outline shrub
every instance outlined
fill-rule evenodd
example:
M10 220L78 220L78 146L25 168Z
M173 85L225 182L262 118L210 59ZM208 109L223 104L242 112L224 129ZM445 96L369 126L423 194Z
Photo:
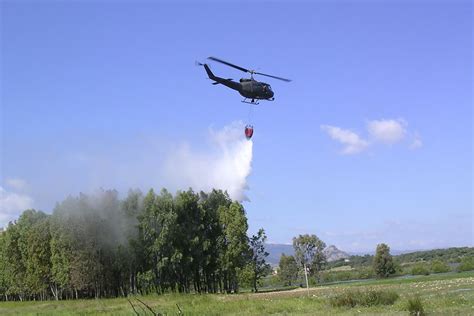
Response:
M326 283L351 280L366 279L375 277L375 273L371 267L359 267L355 269L349 271L322 271L321 276L322 281Z
M375 273L372 267L362 267L358 269L359 275L359 279L364 279L373 278L375 277Z
M434 273L440 273L449 272L450 270L449 266L446 263L439 260L436 260L431 263L431 271Z
M430 273L430 272L426 264L420 263L418 263L414 265L411 271L411 274L414 275L429 275Z
M369 291L365 293L364 298L361 305L364 306L390 305L392 305L399 297L399 296L396 292L392 291L369 290Z
M474 257L463 257L460 264L457 268L457 271L460 272L465 271L469 271L474 270Z
M424 311L423 305L421 300L419 296L418 295L413 298L408 299L407 306L407 311L408 309L410 315L419 316L421 316L426 315Z
M351 290L349 291L345 291L332 297L330 297L329 302L331 306L336 307L348 307L363 306L367 307L381 305L391 305L400 297L397 293L393 291L371 290L364 292Z
M338 294L334 296L330 297L329 302L331 306L336 307L353 307L357 305L357 299L356 297L360 296L360 292L349 292L345 291L345 292Z
M321 275L323 282L329 283L330 282L344 281L348 280L357 279L356 273L352 271L324 271Z

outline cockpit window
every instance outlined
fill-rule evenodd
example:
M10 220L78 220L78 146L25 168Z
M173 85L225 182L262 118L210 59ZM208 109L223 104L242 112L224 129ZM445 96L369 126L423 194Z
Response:
M267 85L267 89L271 91L272 91L272 89L270 85Z

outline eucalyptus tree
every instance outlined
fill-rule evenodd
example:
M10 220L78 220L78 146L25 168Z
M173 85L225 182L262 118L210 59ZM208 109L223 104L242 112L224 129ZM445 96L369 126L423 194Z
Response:
M164 189L157 195L152 189L144 196L138 191L130 191L124 200L119 199L117 190L102 190L91 195L81 194L76 197L69 197L57 204L50 216L34 210L27 210L0 235L0 299L43 299L92 298L126 296L132 293L141 293L177 291L215 292L219 291L237 292L239 286L237 276L249 261L250 255L247 220L243 206L237 202L232 202L227 193L219 190L197 194L190 189L173 195ZM262 249L265 238L263 230L252 239L255 256L256 276L260 275L265 253Z
M8 258L6 254L6 232L2 230L0 233L0 294L5 301L6 301L10 300L7 294L7 289L8 291L10 281L9 278L8 265L7 260Z
M323 251L326 246L324 242L315 235L304 234L293 238L293 245L295 252L295 258L297 262L303 270L305 276L307 287L309 287L307 277L308 271L311 276L317 276L319 280L319 272L322 268L326 261L326 258Z
M247 220L243 206L237 202L232 202L228 207L224 206L220 206L218 210L219 214L220 223L223 233L219 239L220 243L220 266L221 264L223 290L227 292L238 292L239 287L237 275L239 270L243 269L246 265L249 251L248 238L247 234L248 226Z
M203 234L202 247L204 260L203 265L203 276L207 292L214 293L218 291L221 276L220 261L220 253L223 246L222 241L223 227L220 223L219 210L218 212L220 206L229 207L232 202L227 193L220 190L213 189L209 194L201 191L199 195L200 199L200 203L203 213L203 221L204 225L203 230Z
M50 217L43 213L39 213L39 217L35 223L31 226L27 235L27 250L28 256L26 262L26 266L27 276L26 283L29 289L30 293L34 295L37 299L45 300L50 289L52 273L51 270L51 254L50 243L51 239L50 228Z
M281 282L285 285L290 286L297 280L298 276L298 266L294 256L288 256L284 254L282 254L279 261L279 267L278 276Z
M266 262L266 258L268 257L269 253L265 251L265 244L267 237L263 228L261 228L256 235L253 235L250 239L250 261L249 263L252 269L252 283L253 289L256 293L258 290L257 286L260 279L268 274L271 270L271 266Z
M122 202L121 209L125 218L124 232L127 242L122 249L119 250L119 254L122 262L124 261L127 266L128 280L129 283L128 288L128 292L135 294L138 292L137 283L137 278L138 272L142 270L145 264L145 249L140 239L141 234L139 222L139 218L143 215L143 194L138 190L130 190L125 200Z
M7 281L9 285L7 290L7 294L11 294L21 300L32 298L40 298L48 284L49 279L48 232L42 233L40 229L47 229L47 223L38 226L34 228L39 222L47 220L47 215L42 212L31 209L23 212L17 221L9 224L6 232L5 248ZM38 237L44 237L44 244L35 243L37 247L32 247L31 244L34 240L31 235L38 233ZM45 273L45 280L37 273L36 269ZM47 284L42 284L43 280Z

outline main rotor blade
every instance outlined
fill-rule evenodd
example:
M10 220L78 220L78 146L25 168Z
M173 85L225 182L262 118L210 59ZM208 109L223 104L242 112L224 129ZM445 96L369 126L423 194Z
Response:
M230 63L212 56L207 58L209 59L218 62L219 62L228 66L235 68L244 72L250 72L249 70L244 68Z
M291 80L289 79L284 78L266 74L247 69L233 64L225 61L215 57L210 56L212 57L208 57L208 59L218 62L237 69L248 73L261 75L284 81L287 82L291 82Z
M289 79L284 78L271 75L265 74L258 72L254 72L254 74L256 74L265 76L280 80L287 82L291 82L291 80Z

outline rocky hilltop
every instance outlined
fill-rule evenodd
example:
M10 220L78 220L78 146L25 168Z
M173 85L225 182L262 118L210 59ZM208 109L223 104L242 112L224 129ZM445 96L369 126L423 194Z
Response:
M339 250L336 246L332 245L327 247L323 250L323 252L326 256L328 262L336 261L337 260L349 258L349 254L346 253L346 252Z

